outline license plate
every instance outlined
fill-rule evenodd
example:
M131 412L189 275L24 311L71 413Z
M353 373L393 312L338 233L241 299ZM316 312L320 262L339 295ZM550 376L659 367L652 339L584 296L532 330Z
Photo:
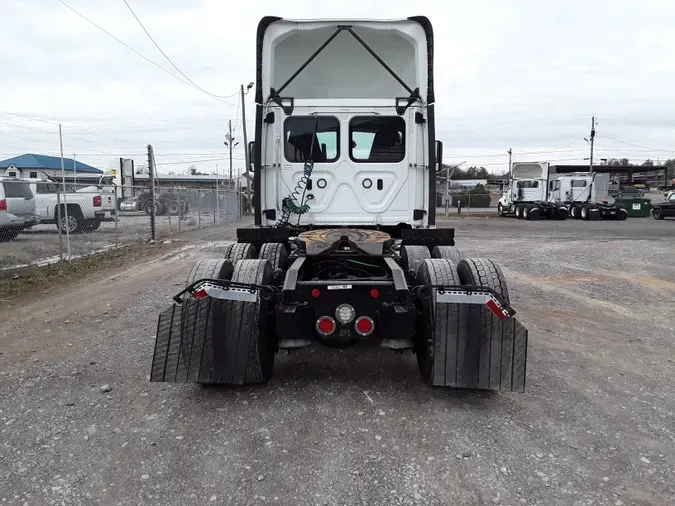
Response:
M347 290L352 289L352 285L328 285L327 288L329 290Z

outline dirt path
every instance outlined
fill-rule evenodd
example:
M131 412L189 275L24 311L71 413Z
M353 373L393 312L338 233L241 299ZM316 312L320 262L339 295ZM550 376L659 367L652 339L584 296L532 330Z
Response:
M670 270L662 268L675 242L658 237L637 241L611 241L611 231L598 230L606 242L585 238L561 242L532 239L532 249L524 252L517 241L502 237L498 228L491 234L464 232L462 245L471 255L486 250L504 265L518 316L531 330L526 394L487 394L427 388L420 382L414 358L373 349L327 350L316 347L291 355L278 355L273 382L262 388L220 389L148 382L157 313L167 305L197 258L216 255L233 235L230 229L194 231L189 239L207 247L187 249L74 285L0 312L0 504L229 504L348 505L421 504L661 505L675 503L675 375L672 308L675 295ZM647 262L629 254L637 247L649 253Z

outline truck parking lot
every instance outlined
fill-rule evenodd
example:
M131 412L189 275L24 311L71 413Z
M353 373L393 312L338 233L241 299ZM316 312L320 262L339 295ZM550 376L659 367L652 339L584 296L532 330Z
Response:
M278 357L272 382L260 388L213 388L148 382L158 312L168 306L197 258L217 256L240 222L188 232L182 236L193 246L121 270L104 272L82 282L3 302L0 329L0 467L5 483L0 489L1 504L351 504L565 504L658 505L675 503L675 345L673 341L675 290L675 235L672 220L526 222L496 218L468 217L440 222L438 226L455 226L457 244L469 255L488 254L502 265L519 318L530 330L526 393L522 394L491 394L428 388L421 382L414 357L377 349L336 351L317 347Z

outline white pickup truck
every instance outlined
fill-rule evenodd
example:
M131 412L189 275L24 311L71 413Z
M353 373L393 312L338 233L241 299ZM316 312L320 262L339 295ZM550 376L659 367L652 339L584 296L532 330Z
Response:
M35 197L36 209L42 223L53 223L64 232L72 233L81 232L90 232L98 229L102 221L111 216L114 211L114 206L104 206L104 202L108 196L103 194L94 186L91 191L80 191L63 193L56 182L47 181L31 183L31 188ZM61 204L61 223L58 222L58 210L57 203Z

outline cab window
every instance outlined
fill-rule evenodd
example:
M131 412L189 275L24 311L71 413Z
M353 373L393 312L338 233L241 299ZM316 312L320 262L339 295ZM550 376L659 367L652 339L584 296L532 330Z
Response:
M300 116L286 118L284 125L284 151L286 161L294 163L302 163L308 160L311 152L311 159L317 163L327 163L336 161L339 157L339 142L340 124L338 119L334 117L318 117L318 124L316 116Z
M587 181L585 180L572 180L571 183L571 187L576 188L583 188L587 186Z
M518 181L517 184L517 188L538 188L539 184L539 181Z
M389 117L383 116L376 116L372 117L356 117L351 119L349 127L350 143L350 158L356 162L381 163L395 163L403 161L405 157L405 122L403 118L396 116Z

